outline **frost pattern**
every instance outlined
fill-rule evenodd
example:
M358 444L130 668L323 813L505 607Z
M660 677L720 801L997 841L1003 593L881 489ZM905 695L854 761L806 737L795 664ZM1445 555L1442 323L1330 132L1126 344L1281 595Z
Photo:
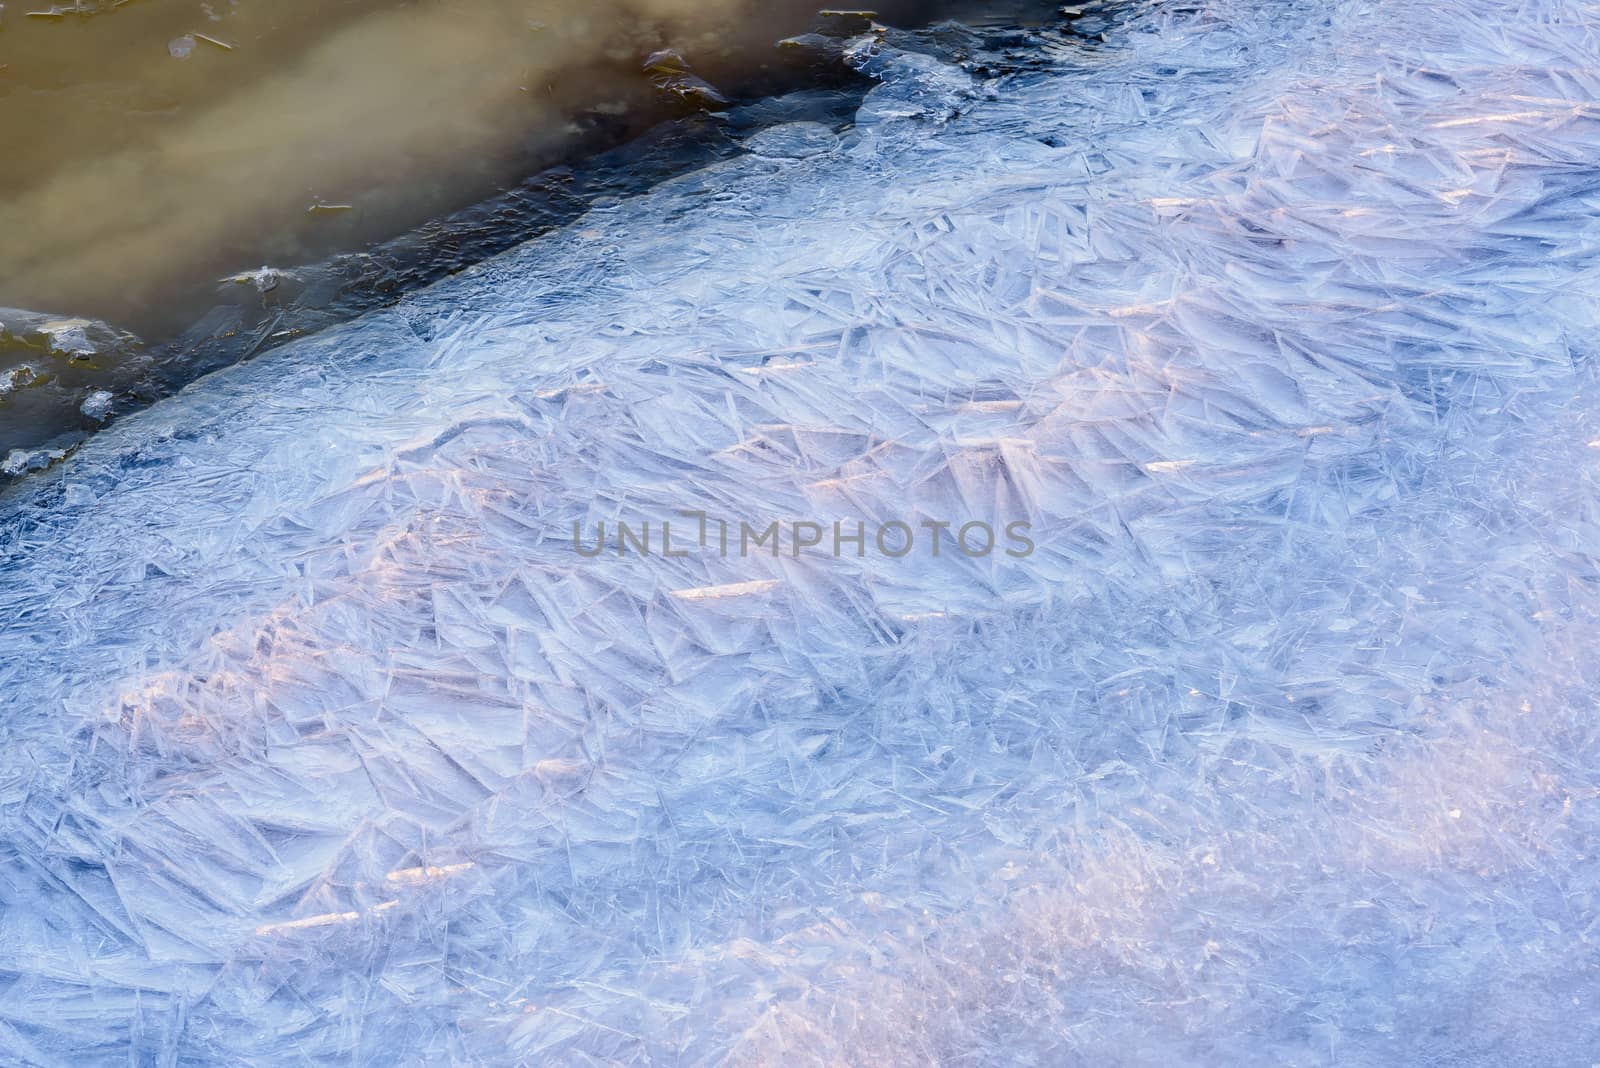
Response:
M1600 13L1578 0L1208 1L1136 6L1092 54L1054 45L1050 69L981 87L968 74L876 48L870 121L834 146L813 131L611 207L389 310L217 375L112 429L7 500L0 591L0 1058L9 1063L488 1064L1588 1064L1600 1048L1600 739L1595 724L1597 330ZM571 524L663 517L691 508L738 517L1031 519L1039 550L1027 559L578 557Z

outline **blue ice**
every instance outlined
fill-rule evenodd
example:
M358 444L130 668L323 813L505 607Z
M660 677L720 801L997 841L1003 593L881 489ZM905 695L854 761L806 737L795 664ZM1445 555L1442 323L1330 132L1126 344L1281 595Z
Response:
M988 81L893 35L852 45L851 60L882 80L853 129L778 128L740 157L615 204L381 312L220 373L107 431L0 502L0 1061L8 1064L1347 1065L1589 1064L1600 1060L1600 657L1600 389L1600 9L1579 0L1139 0L1094 47L1045 38L1042 69ZM806 553L579 554L572 531L676 520L686 511L744 523L1027 522L1032 553L910 555Z

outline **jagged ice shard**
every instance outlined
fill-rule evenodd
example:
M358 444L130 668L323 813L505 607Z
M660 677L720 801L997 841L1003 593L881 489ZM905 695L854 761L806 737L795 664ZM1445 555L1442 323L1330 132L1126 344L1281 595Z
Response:
M1092 52L1059 41L1046 68L989 83L889 39L855 44L854 61L883 80L850 132L780 127L737 160L669 182L378 313L219 374L115 427L5 499L0 558L0 1060L7 1064L1589 1064L1600 1059L1600 734L1596 725L1600 428L1600 9L1578 0L1203 1L1136 5ZM683 509L747 520L1029 520L1035 552L1007 555L579 554L572 524L659 520Z

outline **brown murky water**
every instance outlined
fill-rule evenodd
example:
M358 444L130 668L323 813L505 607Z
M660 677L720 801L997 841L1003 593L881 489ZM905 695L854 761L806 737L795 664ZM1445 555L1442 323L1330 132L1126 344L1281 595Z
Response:
M507 189L546 166L620 144L667 118L723 107L716 91L754 93L793 57L773 44L816 23L817 0L86 0L50 5L5 0L0 6L0 452L79 437L122 401L102 395L81 407L97 387L132 396L152 344L175 337L216 301L218 281L258 267L306 264L381 241ZM902 22L986 5L895 0L878 10ZM667 47L682 55L692 70L644 59ZM141 339L135 343L82 319L106 322ZM249 350L284 336L273 322ZM223 334L254 328L242 319L216 328Z
M640 57L669 44L708 63L726 62L805 24L803 4L753 4L743 0L483 0L440 2L290 0L134 0L85 7L91 14L30 15L8 2L0 40L6 96L0 102L0 130L6 149L0 168L0 298L5 304L80 314L131 325L158 317L171 278L307 257L402 228L494 185L539 154L559 155L586 131L571 119L577 107L599 107L621 117L645 107L651 86L639 77Z

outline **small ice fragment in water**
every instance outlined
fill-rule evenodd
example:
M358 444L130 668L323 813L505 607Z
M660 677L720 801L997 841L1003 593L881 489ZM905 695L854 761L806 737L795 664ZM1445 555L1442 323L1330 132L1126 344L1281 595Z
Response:
M169 54L176 59L187 59L193 52L197 42L194 36L186 34L172 40L168 46Z
M71 360L88 360L95 357L124 357L140 347L138 337L97 320L85 318L56 318L20 309L0 309L0 344L17 345L23 349L38 350ZM13 382L13 388L31 383L36 371L26 367L27 381Z
M264 294L275 289L281 284L285 273L269 266L263 265L259 270L242 272L222 279L223 283L231 283L245 285L254 285L257 291Z
M4 374L0 374L0 398L32 383L36 377L36 372L28 364L8 369Z
M0 344L8 343L76 360L105 355L124 355L140 345L138 338L100 321L81 318L54 318L47 315L15 308L0 308Z
M695 74L689 64L680 53L670 49L656 52L647 57L643 69L660 91L701 108L721 107L728 104L728 99L706 81Z
M48 322L40 326L39 332L45 339L53 353L75 359L86 359L97 354L98 350L87 333L95 324L85 319L67 319Z
M114 402L114 395L104 390L95 390L89 394L81 406L82 413L89 418L99 421L105 420L109 415Z
M56 449L31 451L14 448L0 463L0 476L16 477L32 471L42 470L66 455L64 450Z

